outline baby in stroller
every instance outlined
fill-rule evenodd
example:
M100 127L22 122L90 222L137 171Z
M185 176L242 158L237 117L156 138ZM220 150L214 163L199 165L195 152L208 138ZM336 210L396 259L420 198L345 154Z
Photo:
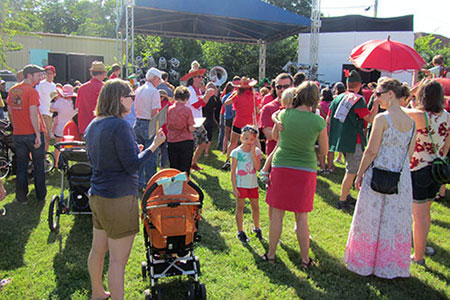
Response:
M161 291L154 285L158 279L171 276L186 275L192 276L194 280L188 294L189 299L206 299L206 289L204 285L199 283L200 262L194 254L194 243L201 241L198 232L198 224L201 217L201 211L203 200L203 193L198 186L189 180L186 173L175 169L164 169L155 174L149 182L142 198L142 217L144 228L144 238L147 261L142 263L142 274L144 279L150 274L151 291L146 289L146 299L161 299Z

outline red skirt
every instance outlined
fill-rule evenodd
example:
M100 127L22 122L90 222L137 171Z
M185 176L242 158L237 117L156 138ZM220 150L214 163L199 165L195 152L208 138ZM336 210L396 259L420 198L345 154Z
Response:
M300 213L312 212L313 207L313 203L316 186L316 172L307 171L281 167L273 167L270 173L270 181L266 196L266 203L270 206L278 209Z

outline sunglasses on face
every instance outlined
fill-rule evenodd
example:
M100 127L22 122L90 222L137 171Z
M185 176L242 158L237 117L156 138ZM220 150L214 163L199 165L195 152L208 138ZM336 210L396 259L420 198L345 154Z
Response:
M376 97L379 97L383 94L388 92L390 91L385 91L381 92L377 92L375 93Z
M195 78L202 78L204 77L200 75L196 75L196 76L193 77Z
M252 132L250 133L258 134L258 130L250 126L245 126L242 128L242 132Z
M286 85L276 85L276 89L278 90L285 89L289 88L291 86L288 84Z
M133 102L135 99L135 95L133 94L134 95L130 94L125 96L124 97L124 98L128 98L128 97L132 99Z

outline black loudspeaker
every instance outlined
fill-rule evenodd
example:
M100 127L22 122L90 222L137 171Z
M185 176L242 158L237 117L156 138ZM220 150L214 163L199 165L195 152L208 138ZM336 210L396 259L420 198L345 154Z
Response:
M58 83L65 84L69 81L68 80L67 73L68 75L67 69L68 65L67 64L68 61L67 54L63 53L48 53L48 64L54 66L56 70L56 75L54 79L54 81Z
M68 54L68 82L73 85L74 81L79 80L82 84L91 78L86 76L86 56L82 54Z
M104 62L104 57L102 56L91 55L87 55L85 64L86 68L85 67L87 79L90 80L90 77L91 79L89 68L90 70L93 61L99 61Z
M345 85L347 76L346 74L356 69L360 75L363 83L377 82L378 78L379 79L381 75L380 71L374 70L370 72L366 72L358 69L352 64L343 64L342 67L341 80Z

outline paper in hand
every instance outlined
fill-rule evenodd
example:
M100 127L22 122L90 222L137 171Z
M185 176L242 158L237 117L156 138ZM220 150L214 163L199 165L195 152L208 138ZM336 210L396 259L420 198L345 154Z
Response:
M204 123L206 119L207 118L204 117L200 118L194 118L194 128L198 128L202 126Z
M153 138L156 135L162 125L163 126L166 122L167 110L168 106L166 106L159 112L153 117L152 118L149 123L149 139Z

